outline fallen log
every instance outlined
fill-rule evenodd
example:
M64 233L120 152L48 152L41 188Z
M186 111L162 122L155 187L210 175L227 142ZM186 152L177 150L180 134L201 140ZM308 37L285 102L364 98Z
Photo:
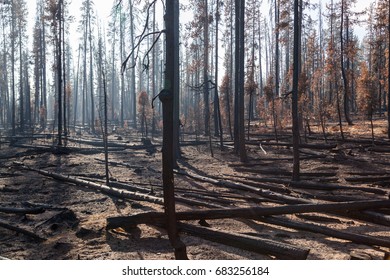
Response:
M292 221L288 219L282 218L269 217L259 218L260 221L290 228L307 231L311 232L324 234L324 235L351 241L355 243L367 245L371 245L385 247L390 248L390 240L381 238L364 235L355 233L342 231L329 228L325 226L320 226L315 224L298 222Z
M390 149L389 147L377 146L373 146L367 149L372 152L385 153L390 153Z
M36 234L32 232L14 225L12 225L2 220L0 220L0 227L2 227L16 232L21 233L34 239L41 242L46 240L45 238L41 237Z
M39 214L45 212L45 209L41 207L31 208L22 208L4 207L0 207L0 212L4 213L15 214Z
M125 190L122 190L104 185L73 177L74 176L66 176L56 173L29 167L19 162L13 162L24 169L36 172L42 175L56 179L62 181L71 183L82 186L91 188L113 196L137 200L143 200L162 205L164 200L161 198L146 194L142 194L137 192L133 192Z
M32 149L37 153L43 153L47 152L52 153L58 153L65 154L76 153L90 155L95 154L102 153L105 151L102 149L98 149L74 147L65 147L51 146L37 145L17 144L13 145L13 146L21 148ZM108 148L110 152L115 151L122 151L125 149L123 148L117 147Z
M303 204L282 206L270 207L261 207L239 208L204 210L200 210L177 212L176 215L177 220L206 220L215 219L236 218L257 219L262 216L303 213L316 212L337 213L341 213L346 211L385 208L390 208L390 200L366 200L364 201L345 202L337 203L313 204ZM136 225L142 223L162 223L165 218L164 214L159 212L146 212L125 217L111 217L107 218L107 228L117 228L124 224L131 225Z
M121 162L117 162L109 161L109 165L116 166L122 166L133 169L133 168L138 169L136 168L140 169L143 169L144 167L145 166L135 165L131 165L127 163ZM105 163L105 160L100 160L102 159L95 158L95 160L101 162L101 163Z
M380 195L384 195L386 196L390 193L388 191L377 188L371 187L345 186L347 185L318 183L303 181L292 181L288 179L276 178L264 178L252 176L245 176L245 178L253 181L265 183L275 183L288 185L295 188L309 189L322 190L340 190L361 191Z
M337 147L337 144L317 144L301 143L300 145L299 143L299 148L306 148L310 149L327 150L333 149ZM282 142L267 142L261 141L263 142L257 142L257 144L272 146L279 146L292 147L292 143Z
M259 194L260 196L274 200L279 200L285 202L294 204L303 203L309 203L313 202L306 199L297 198L290 196L271 191L261 188L248 185L225 180L217 179L203 176L190 172L182 170L175 170L174 172L181 175L187 176L196 180L209 183L214 185L231 189L250 191Z
M352 176L384 176L389 175L389 172L383 172L385 171L380 172L376 172L368 171L366 172L361 170L358 172L353 171L351 172L346 173Z
M308 199L313 199L326 201L331 202L338 202L357 201L362 200L368 198L361 198L352 196L337 194L338 195L332 194L325 194L317 193L313 194L302 190L298 190L294 189L293 192L300 197L304 197ZM291 189L282 185L277 185L265 184L253 181L251 181L250 177L235 175L229 175L235 183L240 183L248 185L255 187L260 187L263 189L274 191L280 193L290 194L292 193Z
M21 204L26 207L39 208L43 208L45 210L65 210L69 209L65 207L61 207L47 204L37 203L26 201L24 202L21 203Z
M246 172L259 174L276 175L288 176L292 176L292 172L290 171L281 170L273 169L256 169L241 167L236 167L235 170L239 172ZM337 172L300 172L300 175L306 177L332 177L337 176Z
M345 180L349 182L358 183L371 183L378 182L389 181L390 180L390 176L355 176L351 177L345 177Z
M244 190L253 192L263 197L268 198L274 200L278 200L290 204L310 204L315 201L311 199L294 197L289 195L284 195L279 193L258 188L244 184L238 184L233 182L207 177L192 173L186 172L182 170L178 171L174 171L178 174L184 175L194 179L212 184L223 187L239 190ZM373 215L369 212L365 211L361 211L358 215L352 217L360 220L361 220L375 223L388 226L390 222L385 218ZM341 216L351 217L351 213L346 213ZM256 176L252 178L257 178Z
M271 162L278 161L288 161L292 162L294 158L290 157L269 157L265 156L265 157L254 159L252 159L248 162L244 163L236 163L228 164L229 167L246 167L265 166L269 166L270 164L270 160ZM327 156L325 155L309 155L307 156L302 156L298 159L303 160L316 159L320 158L324 158Z
M354 218L357 219L363 219L370 222L384 225L390 227L390 215L383 214L378 212L370 211L372 210L366 210L368 211L357 212L353 212L349 213L349 216Z
M286 244L273 240L236 233L230 233L208 228L179 223L178 226L179 230L207 240L253 252L274 256L279 259L289 259L302 260L306 259L309 253L310 249L303 249L292 245Z
M124 143L108 142L108 146L111 148L131 149L144 149L154 147L158 147L162 145L160 144L152 144L148 145L142 144L136 144L130 145L132 144ZM68 138L69 141L81 144L89 145L97 147L102 147L104 146L102 140L92 140L82 139Z
M125 198L129 199L146 201L161 205L163 205L163 198L143 193L139 191L131 191L108 186L104 184L92 182L71 176L66 176L56 173L38 169L26 166L21 163L13 162L17 165L27 170L33 171L45 176L53 178L62 181L72 183L76 185L80 185L94 189L106 194L121 198ZM214 205L213 203L205 201L200 201L195 199L185 198L177 196L175 199L178 203L179 202L191 205L210 207L219 207L219 205ZM139 190L139 187L133 186L133 188Z
M20 158L22 157L35 155L42 154L48 152L48 151L49 150L45 149L32 150L31 149L26 151L13 154L2 155L1 158L1 159L6 160L4 159Z

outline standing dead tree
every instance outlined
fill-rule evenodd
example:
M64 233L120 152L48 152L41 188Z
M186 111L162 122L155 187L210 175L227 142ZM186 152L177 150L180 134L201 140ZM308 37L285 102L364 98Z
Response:
M186 246L180 239L178 235L176 216L174 190L174 175L173 170L176 160L178 145L174 142L178 140L176 137L178 126L178 110L174 108L174 104L178 104L179 90L179 4L178 0L167 0L165 8L165 30L156 32L146 33L151 9L156 4L157 0L153 0L148 7L146 23L143 30L130 54L122 64L122 73L125 69L128 61L134 52L138 54L142 41L147 37L158 34L152 45L145 55L143 61L144 67L148 68L149 60L149 55L163 32L166 36L166 63L164 89L159 94L159 98L163 105L163 138L162 161L162 169L164 200L164 208L169 240L175 251L175 255L176 259L188 259L186 252Z

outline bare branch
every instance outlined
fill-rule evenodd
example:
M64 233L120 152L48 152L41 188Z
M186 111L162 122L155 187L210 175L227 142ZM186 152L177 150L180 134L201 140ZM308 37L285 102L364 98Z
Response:
M211 81L213 80L209 80L207 81L202 83L202 84L195 86L187 84L187 88L188 87L191 89L201 91L199 90L203 90L204 85L207 83L209 83L214 86L214 87L210 88L211 89L215 88L215 86L216 85L215 82Z
M154 47L163 33L165 33L165 30L161 30L161 31L149 33L148 36L151 35L158 34L157 38L154 41L152 45L149 49L145 55L143 60L143 64L146 70L147 68L148 70L149 62L149 54L154 48ZM147 63L145 63L145 59L147 59Z
M137 56L138 58L139 48L143 40L150 35L154 34L153 33L145 34L147 29L148 29L149 23L150 13L150 9L156 4L157 0L153 0L149 5L147 9L147 15L144 27L142 33L138 36L135 38L139 38L137 43L135 45L130 53L122 64L121 70L123 75L124 70L125 71L127 64L127 63L130 58L134 53L134 52L137 48ZM121 0L119 0L119 3L117 4L121 3ZM160 31L160 33L164 32L165 31ZM134 67L135 65L131 66Z

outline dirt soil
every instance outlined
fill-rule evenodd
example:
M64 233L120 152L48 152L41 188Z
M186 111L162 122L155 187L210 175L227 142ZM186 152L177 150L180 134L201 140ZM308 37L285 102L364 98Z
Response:
M22 138L12 145L3 141L0 148L0 207L44 207L46 212L38 214L14 214L0 213L0 220L30 231L46 239L41 241L0 226L0 257L17 259L175 259L165 229L142 224L136 228L119 228L106 231L106 218L116 216L125 216L152 210L163 212L162 205L144 201L125 199L107 195L95 190L51 178L21 168L15 162L20 162L27 166L97 182L104 183L104 154L99 146L82 143L82 139L101 141L95 135L72 135L66 146L73 150L68 154L54 153L48 149L55 146L54 138ZM286 194L298 198L309 198L314 202L342 201L346 199L389 199L390 178L390 142L385 140L386 122L376 121L376 144L369 143L370 132L368 122L346 128L347 141L341 143L336 126L330 130L329 143L336 146L319 149L301 148L301 171L308 174L301 177L304 181L348 186L352 189L320 190L297 188L279 182L256 182L254 178L291 179L289 173L292 169L292 151L290 147L272 145L272 130L259 130L252 135L247 145L249 160L246 165L240 164L232 149L232 143L228 141L224 151L219 150L217 138L213 140L213 158L206 140L200 145L190 145L182 147L183 156L179 163L181 169L200 175L249 184L264 189L284 189ZM321 234L279 226L257 220L236 219L206 220L212 229L260 237L311 250L307 259L349 259L356 255L369 259L383 259L389 248L359 244ZM162 197L161 150L161 139L154 137L152 146L121 149L115 146L109 154L111 181L125 183L143 188L151 195ZM247 191L239 191L207 183L177 174L174 178L178 196L225 207L240 207L286 205L285 203L268 199ZM282 215L290 220L390 240L390 226L361 220L358 216L353 218L322 213ZM213 242L182 232L179 237L186 245L189 259L274 259L274 256L252 252ZM130 131L118 131L109 136L110 143L125 145L141 145L140 136ZM308 143L325 144L320 132L316 132L308 139ZM177 211L207 208L177 202ZM353 177L374 178L366 182L354 182L346 180ZM287 134L280 133L280 143L289 140ZM389 221L390 211L382 210L382 216ZM184 140L188 142L194 140L194 136L185 135ZM323 176L310 176L312 172L328 173ZM351 190L356 187L363 187L375 191ZM199 226L198 221L187 222Z

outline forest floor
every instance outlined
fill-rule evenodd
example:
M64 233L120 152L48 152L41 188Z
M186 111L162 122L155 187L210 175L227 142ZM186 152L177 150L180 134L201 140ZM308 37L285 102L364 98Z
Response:
M155 226L142 224L135 228L106 229L107 217L126 216L153 210L163 212L162 204L111 196L96 190L41 175L35 171L23 169L17 162L29 167L71 176L104 184L105 173L104 156L97 137L86 134L71 136L67 142L68 153L53 153L54 140L47 137L19 138L13 145L3 140L0 149L0 207L17 208L43 208L45 212L36 214L18 214L0 213L0 221L24 229L46 239L42 241L0 226L0 257L17 259L174 259L174 254L165 230ZM310 145L301 147L301 181L313 183L317 188L290 184L292 165L292 147L280 145L292 139L287 132L280 131L278 144L274 139L271 129L254 130L247 147L249 161L241 164L232 149L232 143L228 141L223 152L219 148L217 138L213 139L213 158L206 139L202 136L200 145L193 145L195 136L184 135L183 157L179 161L180 170L209 178L253 186L261 191L237 190L221 184L213 184L181 174L175 174L176 195L184 200L176 203L177 211L219 207L225 209L243 207L287 205L291 203L261 195L274 192L296 200L305 199L313 203L323 203L359 200L389 200L390 186L390 142L386 140L386 121L376 120L375 125L375 144L370 141L371 133L369 123L360 121L353 126L345 127L346 140L341 142L337 126L329 127L327 144L322 138L322 133L314 131L307 141ZM307 259L384 259L390 250L389 246L369 245L361 244L323 234L276 224L260 218L255 220L242 218L206 220L210 229L266 239L310 250ZM152 139L152 145L143 145L140 141L141 136L130 131L118 131L110 135L109 142L118 144L109 151L111 182L136 186L147 194L156 197L162 197L161 154L161 139ZM384 240L390 240L390 209L368 211L353 212L354 216L332 214L321 212L279 215L275 217L309 226L316 226L341 232L353 233ZM183 231L179 236L186 246L189 259L275 259L273 255L241 249L206 240ZM185 222L201 228L197 221ZM199 202L191 204L184 199Z

